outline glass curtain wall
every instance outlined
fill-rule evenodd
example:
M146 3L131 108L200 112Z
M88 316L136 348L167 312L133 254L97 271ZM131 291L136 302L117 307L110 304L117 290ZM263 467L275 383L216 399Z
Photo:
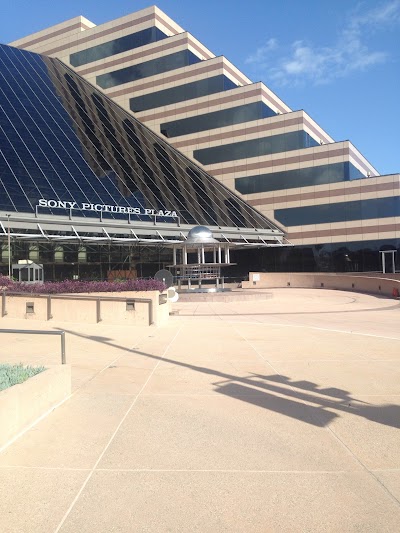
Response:
M58 204L45 207L47 213L62 214L61 202L70 202L74 207L88 204L131 208L132 219L152 221L151 217L144 214L146 209L176 213L182 223L219 226L261 228L274 228L273 224L220 183L198 167L58 60L2 45L0 51L0 210L34 213L40 199L52 199ZM104 217L117 219L126 216L108 209L102 211ZM74 215L88 217L99 215L89 210L79 209ZM171 222L170 218L160 217L161 221Z

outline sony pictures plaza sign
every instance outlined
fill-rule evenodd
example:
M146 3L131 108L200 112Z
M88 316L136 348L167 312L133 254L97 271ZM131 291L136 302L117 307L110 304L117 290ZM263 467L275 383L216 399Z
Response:
M79 203L72 201L49 200L41 198L43 199L39 199L38 207L86 211L92 211L102 213L113 213L149 216L156 216L170 218L178 218L176 211L162 210L150 209L137 207L109 205L103 204L83 203Z

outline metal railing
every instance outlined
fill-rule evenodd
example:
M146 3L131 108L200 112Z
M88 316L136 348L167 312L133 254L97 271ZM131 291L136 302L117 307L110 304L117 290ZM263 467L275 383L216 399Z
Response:
M151 298L129 297L89 296L84 296L77 294L69 295L28 293L22 292L6 291L2 291L1 317L7 316L7 309L6 296L22 296L36 298L46 298L47 302L47 319L48 321L53 318L52 313L52 299L70 300L91 301L96 302L96 323L101 322L101 302L104 301L129 302L147 303L149 306L149 325L154 324L153 309L153 301Z
M65 335L65 331L59 331L37 330L31 330L9 329L0 329L0 333L21 334L28 334L35 335L39 334L52 335L61 335L61 364L66 364L66 356Z

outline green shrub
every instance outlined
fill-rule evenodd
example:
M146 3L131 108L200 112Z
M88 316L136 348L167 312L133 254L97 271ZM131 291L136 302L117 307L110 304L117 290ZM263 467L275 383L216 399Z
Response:
M0 364L0 391L12 386L23 382L41 372L47 369L44 366L38 367L25 366L21 363L16 365Z

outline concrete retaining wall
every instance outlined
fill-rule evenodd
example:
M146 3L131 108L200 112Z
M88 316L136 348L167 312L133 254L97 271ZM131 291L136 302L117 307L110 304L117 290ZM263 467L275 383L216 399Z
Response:
M71 394L71 369L70 365L51 365L43 372L34 376L21 384L15 385L0 392L0 448L29 426L43 415L65 399Z
M400 294L400 280L376 277L376 276L327 273L264 273L250 272L248 281L241 282L244 289L277 288L287 287L318 288L334 289L355 291L392 297L395 290Z
M170 302L166 301L166 296L158 291L127 292L121 293L96 293L73 295L66 295L69 299L58 297L62 295L19 294L19 295L10 294L6 291L3 296L1 317L44 321L53 319L61 322L92 323L146 325L152 323L158 326L165 324L168 320L170 308ZM139 298L150 299L152 304L151 308L152 318L150 314L150 302L132 301ZM34 311L29 313L29 306ZM86 297L91 300L82 299Z

